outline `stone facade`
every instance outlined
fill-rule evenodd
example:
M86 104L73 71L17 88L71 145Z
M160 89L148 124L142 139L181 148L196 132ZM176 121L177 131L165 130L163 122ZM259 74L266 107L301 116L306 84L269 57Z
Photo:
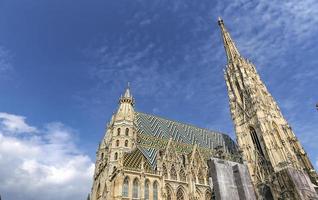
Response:
M222 133L200 128L190 125L135 111L135 102L129 87L119 101L118 109L107 125L106 132L97 150L94 180L90 196L90 200L112 200L127 199L158 200L162 199L171 200L250 199L317 199L314 187L317 182L317 174L300 143L280 111L276 103L261 80L253 64L241 56L224 25L223 21L219 19L219 25L221 30L228 62L224 73L229 97L231 115L234 123L238 146L230 137Z
M151 115L134 111L134 100L128 88L123 96L120 98L118 110L113 116L107 127L106 133L98 149L95 170L94 181L90 198L92 200L121 199L141 199L156 200L160 199L175 200L182 200L189 199L204 200L211 199L213 195L209 182L208 169L207 160L211 157L218 157L229 160L242 160L237 151L235 142L228 136L219 132L215 132Z
M227 65L224 74L228 91L231 114L235 127L238 144L248 167L254 185L258 194L259 198L270 199L276 199L283 198L283 183L279 183L278 173L288 167L297 170L304 171L303 176L308 176L313 184L317 184L317 174L306 153L289 125L283 116L278 106L257 73L255 66L249 61L241 56L224 25L223 19L219 19L218 23L221 29L225 49L227 57ZM291 175L289 172L284 175Z

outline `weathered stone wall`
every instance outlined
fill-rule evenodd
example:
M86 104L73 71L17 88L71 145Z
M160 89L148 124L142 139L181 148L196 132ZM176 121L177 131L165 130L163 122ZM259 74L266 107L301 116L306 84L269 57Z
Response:
M299 170L289 167L278 172L277 175L280 181L284 186L284 193L282 197L285 198L293 199L312 200L318 200L318 195L315 190L314 186L311 181L308 175L303 170Z
M215 158L211 158L208 162L209 170L209 176L212 177L212 183L211 187L215 193L216 199L225 200L245 200L247 199L252 200L256 199L256 198L252 183L246 166L242 164L234 162L219 159Z

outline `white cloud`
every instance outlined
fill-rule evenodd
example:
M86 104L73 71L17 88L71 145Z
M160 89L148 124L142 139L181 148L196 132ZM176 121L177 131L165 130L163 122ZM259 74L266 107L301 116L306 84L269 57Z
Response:
M25 121L25 117L15 115L1 112L0 115L0 122L2 131L4 131L12 133L27 133L36 132L37 130L36 128L28 125Z
M90 190L94 166L90 158L79 150L74 143L74 131L61 123L50 123L44 126L43 130L37 128L29 125L25 121L25 117L6 113L0 113L1 119L6 119L0 121L0 193L2 198L10 200L48 200L85 199ZM11 134L13 133L21 133L19 134Z

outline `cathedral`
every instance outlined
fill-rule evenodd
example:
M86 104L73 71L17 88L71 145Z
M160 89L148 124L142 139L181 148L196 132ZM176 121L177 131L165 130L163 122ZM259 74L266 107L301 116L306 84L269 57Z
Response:
M259 76L254 65L240 54L224 24L223 20L219 18L218 23L220 27L227 59L227 63L224 74L228 92L231 115L234 124L236 135L236 142L224 133L205 129L150 114L143 113L135 109L135 102L129 86L120 98L117 112L112 117L107 126L105 135L99 145L96 156L96 162L92 189L88 199L95 200L169 200L254 199L267 199L271 200L288 199L292 200L305 199L318 199L317 190L318 181L317 174L312 164L302 146L296 137L292 129L283 116L278 106ZM245 168L247 173L240 174Z

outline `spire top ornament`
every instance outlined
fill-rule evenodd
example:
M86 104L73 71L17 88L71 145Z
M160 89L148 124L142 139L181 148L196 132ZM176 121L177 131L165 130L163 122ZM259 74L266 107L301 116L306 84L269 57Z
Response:
M218 19L218 24L220 27L223 40L224 46L227 56L228 63L233 62L235 58L241 57L240 56L240 54L238 50L229 33L225 27L223 19L220 16Z

